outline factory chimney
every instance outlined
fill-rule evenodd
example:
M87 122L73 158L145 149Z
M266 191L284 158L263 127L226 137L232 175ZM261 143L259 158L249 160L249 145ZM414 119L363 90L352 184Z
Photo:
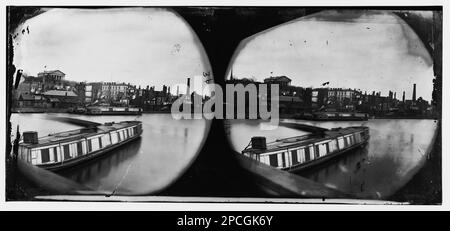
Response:
M187 84L186 95L189 96L190 96L190 78L187 78Z
M412 101L415 102L416 100L416 84L413 84L413 92Z

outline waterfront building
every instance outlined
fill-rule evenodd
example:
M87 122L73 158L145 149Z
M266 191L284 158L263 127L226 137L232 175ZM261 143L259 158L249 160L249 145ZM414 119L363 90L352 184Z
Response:
M328 92L329 88L314 88L313 90L312 88L311 99L311 105L313 109L316 109L323 108L327 105L328 97Z
M292 80L286 76L274 76L276 77L272 77L266 78L264 79L264 83L269 84L279 84L281 90L283 88L291 85L291 82Z
M177 97L172 95L170 92L170 87L163 85L162 90L160 91L156 91L154 86L151 87L147 85L145 89L137 88L134 86L129 86L129 95L128 93L129 104L135 106L142 108L145 111L170 111L170 105L175 101Z
M45 92L44 91L43 95L47 100L48 103L51 108L59 108L59 109L75 107L79 105L81 103L79 98L77 94L72 91L60 90L50 90Z
M101 94L104 99L106 99L106 101L111 102L118 103L116 102L128 104L126 103L128 103L127 95L128 91L128 84L123 83L109 82L102 82L101 90Z
M85 90L85 103L87 104L91 104L98 103L100 100L102 96L102 82L88 82L90 83L86 83Z
M65 75L66 74L59 70L49 70L51 71L47 71L39 72L37 76L38 78L42 78L43 90L56 89L61 89L64 87Z
M85 84L84 91L84 102L87 104L95 104L99 103L116 104L129 104L129 96L135 95L135 89L129 84L124 83L108 82L90 82Z
M92 92L93 86L89 84L87 84L85 85L85 89L84 94L85 92L84 102L87 104L91 104L89 103L93 102L93 96Z
M47 107L45 98L41 95L31 94L20 94L15 105L16 107L21 108L42 108Z
M356 94L356 90L351 89L335 88L330 88L327 93L328 99L329 101L334 100L332 101L342 102L346 101L351 102L353 102L355 98Z

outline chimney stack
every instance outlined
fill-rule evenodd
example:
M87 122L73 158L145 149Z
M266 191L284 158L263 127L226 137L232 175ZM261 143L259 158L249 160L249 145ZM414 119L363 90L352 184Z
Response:
M187 86L186 95L188 95L189 97L190 93L190 78L187 78Z
M416 84L413 84L413 92L412 101L415 102L416 100Z
M403 93L402 102L405 103L405 91L403 91Z

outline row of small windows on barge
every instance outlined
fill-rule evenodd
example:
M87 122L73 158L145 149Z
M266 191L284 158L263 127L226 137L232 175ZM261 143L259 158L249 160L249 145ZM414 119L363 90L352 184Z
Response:
M279 168L286 168L305 163L346 149L363 142L368 137L368 132L364 131L346 135L340 136L334 139L330 139L303 146L285 149L271 152L259 153L244 152L244 155L251 158L268 165Z
M39 147L31 148L23 146L19 147L19 157L29 163L34 165L47 164L62 162L94 152L114 144L120 143L126 139L134 136L138 134L140 130L140 125L131 127L120 129L84 138L73 140L69 142L62 142Z

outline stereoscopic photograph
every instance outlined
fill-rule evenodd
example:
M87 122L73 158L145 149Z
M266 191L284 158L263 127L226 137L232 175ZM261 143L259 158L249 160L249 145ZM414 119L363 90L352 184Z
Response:
M221 202L333 204L438 205L442 203L442 160L441 156L442 96L442 6L391 7L152 7L90 7L86 6L56 7L7 6L6 109L5 153L6 201L161 202Z

